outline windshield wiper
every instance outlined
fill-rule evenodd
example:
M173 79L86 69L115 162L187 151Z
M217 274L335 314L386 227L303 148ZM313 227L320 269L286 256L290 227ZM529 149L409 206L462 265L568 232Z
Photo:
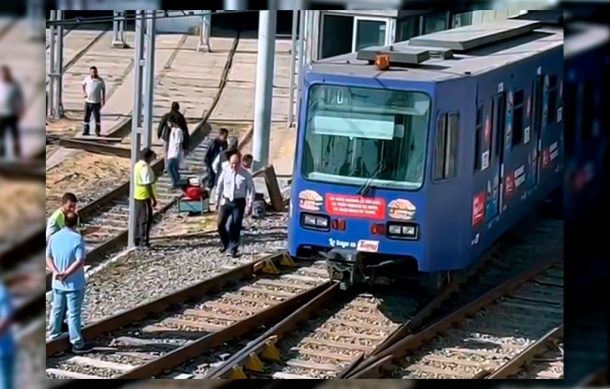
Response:
M358 192L359 195L364 196L369 192L372 186L372 181L378 177L380 173L384 171L386 167L384 162L382 160L377 166L372 174L367 180L360 188Z

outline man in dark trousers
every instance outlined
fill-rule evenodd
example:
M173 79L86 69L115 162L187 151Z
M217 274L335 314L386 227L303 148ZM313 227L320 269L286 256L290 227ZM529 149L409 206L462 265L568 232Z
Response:
M218 228L218 232L223 246L220 251L222 253L229 249L233 258L238 257L238 249L244 213L249 215L256 193L254 183L251 174L241 166L240 154L235 154L231 156L229 163L229 169L223 169L219 177L216 198L216 202L217 206L221 204L221 199L225 199L219 209ZM229 216L232 220L228 232L226 226Z
M146 148L141 151L140 159L136 164L134 168L134 175L135 189L134 193L136 226L135 237L135 243L137 247L144 248L149 247L149 242L150 230L152 225L153 209L157 206L156 193L156 177L150 164L156 157L155 153L149 148Z
M85 114L83 124L83 135L87 136L89 133L91 115L93 114L95 122L95 132L96 136L101 136L101 119L100 110L105 104L106 90L104 81L98 74L98 69L94 66L90 66L90 75L85 78L82 82L82 89L85 100Z
M181 129L183 133L183 142L182 146L185 153L189 146L189 133L186 120L181 112L179 112L180 106L178 102L173 102L171 106L171 110L165 114L162 117L157 130L158 139L162 140L164 143L165 169L167 173L168 161L167 154L169 141L170 129L168 125L168 121L172 116Z
M222 152L227 149L228 145L227 138L228 140L228 130L221 127L219 136L213 140L208 149L204 158L204 165L206 166L208 174L208 180L207 187L211 190L215 186L216 180L216 175L213 169L212 165L217 156Z
M18 159L21 155L21 144L19 132L19 120L24 116L25 108L23 94L20 86L13 77L11 70L7 65L0 68L0 158L6 157L5 140L5 133L12 135L14 157Z

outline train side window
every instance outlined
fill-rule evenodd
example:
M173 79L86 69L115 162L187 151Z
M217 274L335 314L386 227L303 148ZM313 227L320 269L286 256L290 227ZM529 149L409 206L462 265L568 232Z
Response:
M481 169L481 156L482 150L483 116L483 106L479 106L477 110L476 116L475 137L475 141L474 164L474 171L476 172Z
M514 96L513 115L512 142L513 147L523 142L523 138L524 98L524 90L520 90L515 92Z
M549 79L549 86L548 107L547 124L552 124L557 121L558 91L558 84L557 75L551 75Z
M439 117L437 125L437 135L435 144L434 173L434 179L439 180L448 179L456 176L457 170L457 156L458 144L459 122L459 113L454 112L443 114Z

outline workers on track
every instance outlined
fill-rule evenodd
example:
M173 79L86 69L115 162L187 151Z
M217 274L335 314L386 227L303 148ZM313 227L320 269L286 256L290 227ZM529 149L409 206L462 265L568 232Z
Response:
M134 165L134 175L135 189L134 193L136 226L135 231L135 245L141 248L145 248L150 247L149 237L152 224L153 210L157 205L156 194L156 177L150 164L156 157L155 153L149 148L146 148L141 151L140 160Z

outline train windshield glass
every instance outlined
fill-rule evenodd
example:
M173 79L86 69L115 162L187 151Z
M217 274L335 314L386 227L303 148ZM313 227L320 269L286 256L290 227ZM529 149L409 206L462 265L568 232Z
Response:
M392 187L413 190L420 188L423 181L426 143L430 106L430 99L426 94L419 92L395 91L383 89L314 85L310 92L307 116L306 138L302 168L303 175L308 179L319 181L361 185L374 175L371 185L381 187Z

